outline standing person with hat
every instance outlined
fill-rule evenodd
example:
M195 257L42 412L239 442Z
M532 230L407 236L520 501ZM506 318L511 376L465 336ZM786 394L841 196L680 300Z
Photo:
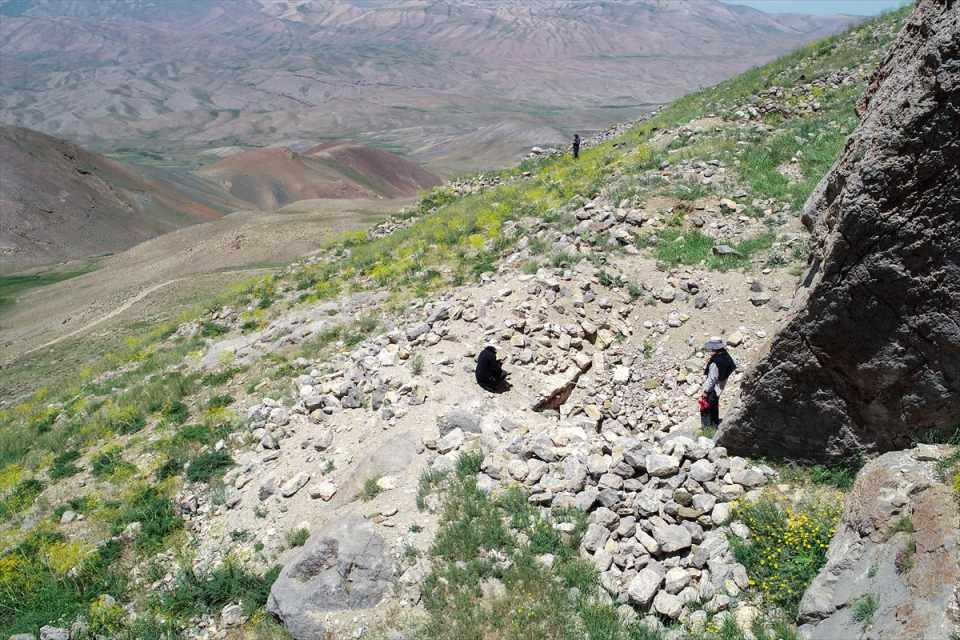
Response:
M701 426L706 427L718 427L720 423L719 410L719 397L724 389L729 376L736 370L737 366L727 350L724 341L718 337L713 337L702 346L708 358L704 372L705 378L702 389L702 394L699 402L701 419Z
M581 139L579 134L574 134L572 146L572 150L573 158L578 159L580 154L581 144Z

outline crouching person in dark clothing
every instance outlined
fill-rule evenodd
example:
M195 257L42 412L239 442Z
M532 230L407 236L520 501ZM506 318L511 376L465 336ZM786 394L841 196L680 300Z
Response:
M475 375L477 383L487 391L494 392L501 390L505 386L507 374L502 369L501 362L497 357L495 348L492 346L487 346L480 353L477 359L477 363Z
M704 371L705 379L699 404L700 405L701 425L705 428L718 427L720 423L719 410L719 397L722 393L729 377L737 368L735 363L727 351L723 340L715 336L705 343L703 348L708 354L708 361Z

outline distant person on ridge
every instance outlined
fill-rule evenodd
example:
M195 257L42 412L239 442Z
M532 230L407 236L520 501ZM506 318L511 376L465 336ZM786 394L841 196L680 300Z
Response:
M477 383L486 390L491 392L495 392L503 390L507 375L502 369L501 362L497 357L496 350L493 346L487 345L480 353L477 359L477 364L475 374Z
M705 343L703 349L708 353L708 360L704 371L705 379L702 388L702 393L699 403L702 427L718 427L720 423L719 410L719 397L724 389L729 376L735 371L737 367L733 359L727 351L723 340L718 337L713 337Z
M581 145L581 139L579 134L575 134L573 138L572 151L574 159L578 159L580 151Z

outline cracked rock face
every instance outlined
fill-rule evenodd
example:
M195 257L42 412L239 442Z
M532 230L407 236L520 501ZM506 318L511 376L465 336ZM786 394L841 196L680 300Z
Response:
M295 640L311 640L324 637L327 631L324 624L325 614L334 611L374 607L380 601L393 582L393 567L388 557L385 542L374 530L373 525L359 517L343 521L312 536L308 542L285 567L272 587L268 603L268 610L280 618Z
M772 342L765 356L744 382L741 405L725 420L718 443L731 451L808 459L837 459L861 453L905 448L917 432L953 426L960 412L960 4L952 0L921 0L881 67L877 70L859 107L863 119L839 159L808 202L803 221L814 233L809 268L798 291L794 315Z
M801 636L807 640L831 640L843 638L950 640L960 631L960 517L955 494L937 475L935 459L949 454L950 447L921 447L913 450L887 453L868 464L860 473L850 494L839 526L829 548L826 565L805 593L800 605L799 617ZM857 604L869 599L876 605L870 620L857 619Z

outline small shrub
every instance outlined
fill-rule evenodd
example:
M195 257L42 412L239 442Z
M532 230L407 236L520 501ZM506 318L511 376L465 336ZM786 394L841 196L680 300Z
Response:
M300 528L288 531L285 536L286 541L288 548L302 547L306 543L310 536L309 530L305 528Z
M181 400L175 400L165 404L161 411L161 415L167 420L175 424L182 424L189 419L189 409Z
M378 477L373 477L367 478L359 495L360 498L365 502L370 501L377 497L383 490L378 483L380 478Z
M205 338L214 338L228 333L229 329L223 325L210 321L203 321L200 328L200 335Z
M418 483L418 490L416 498L416 503L419 510L423 512L426 508L425 498L438 487L439 487L447 476L446 472L427 467L421 474Z
M413 356L410 361L410 368L413 375L418 376L422 373L424 366L424 359L422 355L418 353Z
M889 535L892 536L898 533L912 533L915 531L912 519L908 516L902 516L894 523L889 532Z
M104 427L117 434L122 435L134 433L138 431L144 427L146 423L145 417L139 412L137 408L131 405L124 406L108 403L101 411L101 422Z
M211 450L200 454L191 461L188 467L186 476L189 481L194 482L209 482L211 478L219 475L234 464L234 461L226 450L215 451Z
M80 451L73 449L63 452L54 458L52 465L49 471L50 479L55 480L72 476L79 473L80 469L73 463L81 457Z
M232 396L224 394L220 395L217 395L210 398L207 403L207 408L212 409L224 408L233 404L235 400Z
M856 459L843 463L830 466L817 465L811 468L810 472L811 480L816 484L831 486L843 490L847 490L852 488L858 472L863 465L863 461L860 457Z
M879 606L875 596L869 594L860 598L853 607L853 616L854 620L862 624L866 628L870 623Z
M731 546L738 561L747 568L751 583L761 592L765 601L794 613L807 586L826 562L826 553L842 508L840 504L822 504L810 502L795 506L783 506L773 497L765 496L756 502L743 504L735 510L734 517L744 522L751 529L751 540L744 541L734 535L729 537Z
M15 487L13 491L0 502L0 520L5 520L10 518L14 515L22 512L32 506L37 497L42 493L45 487L44 483L36 479L29 479L21 482Z
M897 553L894 563L896 569L899 574L905 574L909 572L913 569L917 547L916 539L910 539L906 545Z
M201 384L210 387L214 387L224 385L245 369L242 368L234 367L232 368L227 368L221 371L207 374L201 379Z
M92 459L91 464L91 471L94 476L98 478L104 478L121 476L126 475L135 471L135 467L122 459L122 453L119 447L110 447Z
M535 260L529 260L524 263L521 268L521 272L528 275L533 275L537 273L541 267L540 263Z

